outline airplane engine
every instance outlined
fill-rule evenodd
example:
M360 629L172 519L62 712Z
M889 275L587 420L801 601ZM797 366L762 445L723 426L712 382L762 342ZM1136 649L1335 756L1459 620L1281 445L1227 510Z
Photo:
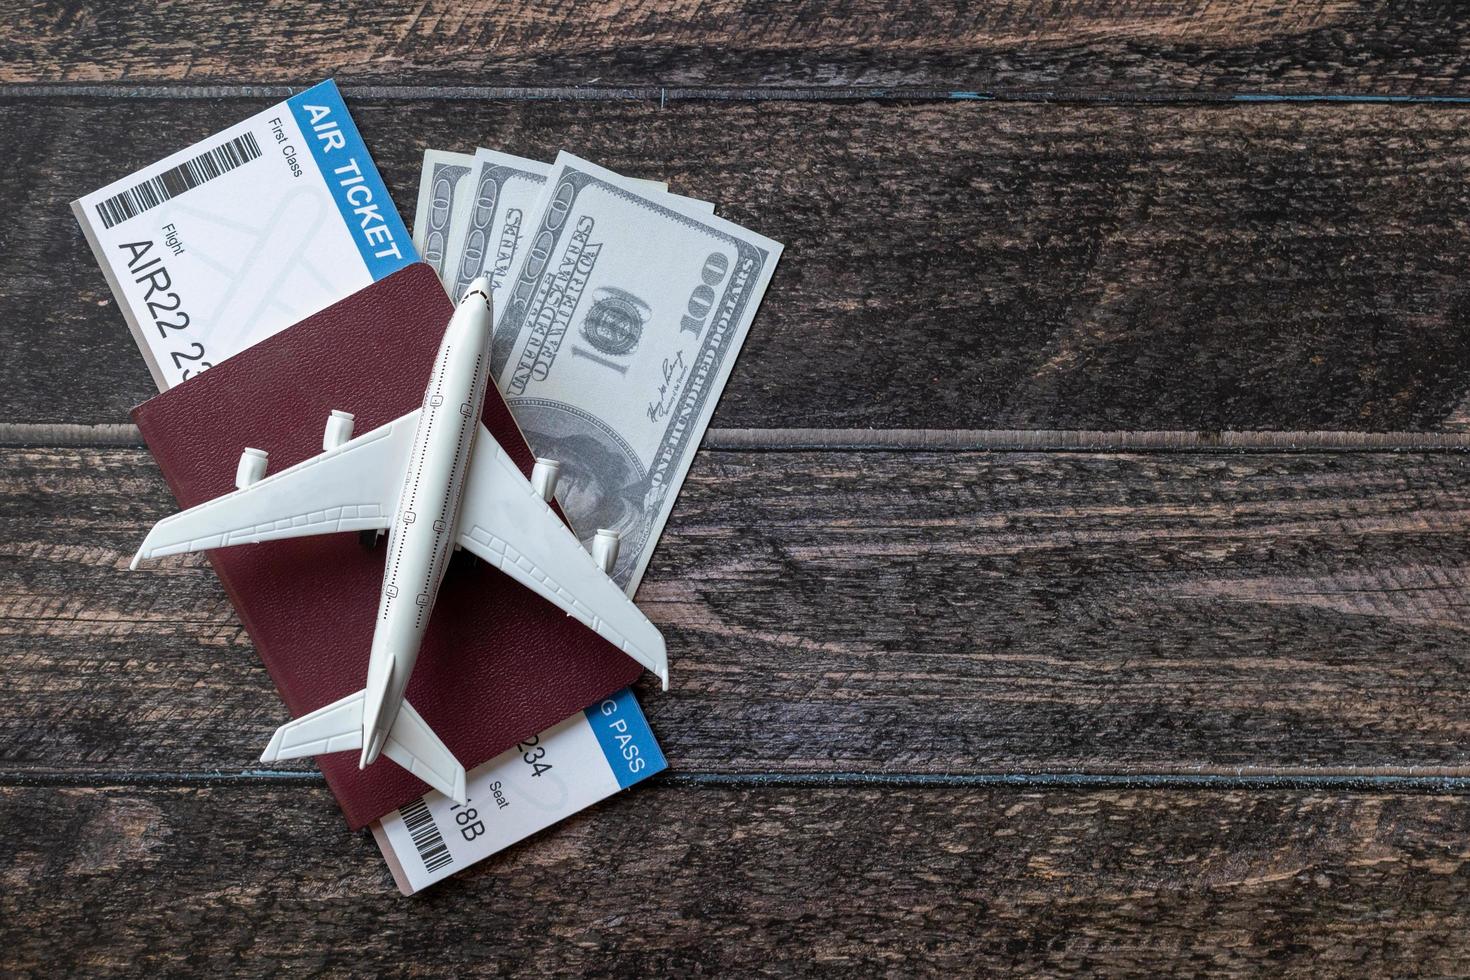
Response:
M327 420L324 432L322 446L324 452L338 447L351 439L354 426L354 414L336 410L332 410Z
M595 535L592 547L592 555L605 573L610 575L617 560L620 544L620 533L614 530L598 529Z
M548 503L553 499L559 475L560 463L556 460L537 457L531 477L531 483L534 490Z
M253 448L244 448L238 463L235 479L235 484L238 489L243 489L254 484L264 477L267 467L269 454L265 451Z

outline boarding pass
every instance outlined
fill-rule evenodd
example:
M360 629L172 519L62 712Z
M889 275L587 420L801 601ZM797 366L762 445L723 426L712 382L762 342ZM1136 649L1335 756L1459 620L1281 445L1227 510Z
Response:
M435 790L383 818L371 826L400 890L408 896L547 827L600 800L665 769L666 762L631 690L625 690L532 737L467 774L468 802L461 805Z

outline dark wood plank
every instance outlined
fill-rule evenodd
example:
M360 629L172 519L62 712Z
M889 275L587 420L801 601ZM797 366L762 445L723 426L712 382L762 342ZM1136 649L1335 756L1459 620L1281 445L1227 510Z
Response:
M1470 459L1458 454L1181 455L717 452L699 456L638 599L669 639L674 682L668 695L645 688L643 702L675 768L702 772L1254 772L1470 774L1467 571L1470 567ZM245 771L284 713L215 579L201 558L163 561L130 575L125 566L147 526L173 506L146 451L65 449L0 452L0 767L0 771Z
M1421 107L1064 108L1039 106L754 104L443 103L357 100L354 112L409 213L421 149L474 140L548 158L564 145L630 173L666 176L680 191L717 199L723 213L786 242L788 249L713 423L717 426L784 426L1160 429L1426 429L1466 423L1457 408L1470 394L1470 280L1463 275L1464 233L1470 222L1470 142L1463 112ZM260 101L0 100L0 139L18 150L0 179L0 208L27 236L0 255L11 356L0 362L0 422L119 422L152 385L66 205L70 198L249 113Z
M1461 797L1258 793L786 790L686 788L653 785L614 799L414 900L398 896L369 837L346 834L326 792L264 786L204 789L0 789L0 970L64 974L367 972L647 975L872 974L1260 975L1451 975L1464 968L1470 883L1465 871L1470 812Z
M1215 94L1236 92L1465 93L1470 16L1459 6L1418 7L1379 0L1237 3L1226 0L1037 3L1019 0L980 4L894 4L871 0L832 5L816 1L770 4L715 0L672 7L654 0L567 4L546 2L507 4L483 0L427 5L407 1L244 5L208 0L159 8L124 5L40 5L17 11L0 45L0 80L11 82L112 80L128 82L307 82L332 73L346 81L396 84L802 86L920 86L1017 94Z

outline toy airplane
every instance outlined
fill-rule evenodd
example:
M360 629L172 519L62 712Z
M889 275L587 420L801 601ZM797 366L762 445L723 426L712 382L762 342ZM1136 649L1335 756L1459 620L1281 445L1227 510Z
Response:
M446 329L420 408L354 439L351 414L333 411L327 422L321 454L266 478L266 452L245 448L236 473L238 490L160 521L148 534L130 567L146 558L323 533L388 530L387 562L364 690L280 726L261 758L263 762L360 749L360 769L384 755L458 802L466 802L465 769L403 696L450 556L457 547L466 549L565 610L667 682L667 658L662 636L607 574L616 558L616 532L598 531L591 556L550 508L559 464L539 458L529 482L479 419L488 381L491 332L490 282L482 276L468 287Z

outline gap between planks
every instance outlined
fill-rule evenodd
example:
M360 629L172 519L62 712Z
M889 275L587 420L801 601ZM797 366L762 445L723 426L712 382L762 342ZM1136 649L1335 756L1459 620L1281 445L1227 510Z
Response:
M1470 432L1237 431L1120 431L1096 430L756 428L713 428L707 432L701 448L718 451L935 451L1122 453L1271 453L1470 452ZM143 447L138 428L132 424L0 423L0 447Z
M1257 772L1241 771L1162 773L1051 772L950 774L841 772L727 774L671 771L655 778L670 786L701 788L789 789L794 788L994 789L1005 788L1090 791L1122 789L1243 791L1310 790L1362 793L1395 793L1470 794L1470 776L1462 775L1463 769L1443 770L1393 767L1393 771L1366 772L1347 770ZM66 772L0 771L0 787L98 788L111 786L166 787L252 785L327 785L318 771L264 770L185 772L153 771L98 771Z
M1364 92L1277 94L1265 92L1100 92L1083 89L1051 89L988 91L936 87L830 86L582 86L398 85L342 83L342 94L354 98L412 101L636 101L660 103L709 101L910 102L992 102L1100 105L1276 104L1285 103L1470 105L1470 95L1387 95ZM316 82L244 84L25 83L0 83L0 98L76 98L200 100L232 98L286 98L310 87Z

